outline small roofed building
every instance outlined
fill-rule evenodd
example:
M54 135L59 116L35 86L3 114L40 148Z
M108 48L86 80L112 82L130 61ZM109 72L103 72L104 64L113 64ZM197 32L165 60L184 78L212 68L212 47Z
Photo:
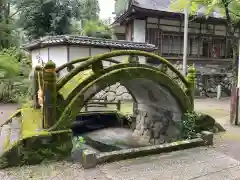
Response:
M174 12L171 7L172 0L115 0L115 11L116 17L113 25L116 37L119 39L123 39L136 42L144 42L156 45L158 53L168 60L173 62L182 61L183 53L184 25L184 13ZM188 43L188 63L195 63L196 67L209 65L212 68L220 66L224 67L230 64L232 56L232 51L230 47L231 41L227 34L226 27L226 22L219 12L214 12L207 20L204 16L205 7L201 7L196 16L190 18L188 32L189 30ZM236 38L239 38L239 29L236 33ZM157 63L152 60L152 63Z
M122 40L114 40L89 37L77 36L63 35L61 36L50 36L39 39L36 40L24 45L23 48L29 52L32 60L32 67L34 67L41 64L42 62L45 63L51 59L56 65L58 67L66 63L79 58L93 56L101 54L108 52L119 50L140 50L150 52L156 51L155 45L145 43L128 41ZM120 85L121 84L117 83L104 90L100 91L94 98L106 98L109 100L113 99L120 100L132 100L132 98L125 87ZM112 58L117 61L122 62L128 58L128 56L120 56ZM146 58L139 56L139 63L146 64ZM111 62L103 61L103 65L106 67L111 66ZM59 75L62 76L67 73L67 69L62 71ZM110 94L108 92L109 90Z
M23 48L29 52L31 56L33 68L41 62L46 62L50 60L56 63L57 67L62 65L75 59L96 55L117 50L121 50L125 49L132 50L141 50L151 52L156 50L155 45L145 43L128 41L103 39L99 38L78 36L63 35L59 36L50 36L35 40L23 46ZM115 57L114 60L123 61L126 56L121 56L119 57ZM139 57L140 63L146 63L144 57ZM110 62L104 62L103 66L108 66Z

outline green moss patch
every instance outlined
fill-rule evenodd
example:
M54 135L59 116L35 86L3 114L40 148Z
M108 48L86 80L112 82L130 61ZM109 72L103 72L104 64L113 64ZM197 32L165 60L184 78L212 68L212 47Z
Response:
M21 138L29 137L29 135L34 134L37 132L35 131L40 131L42 128L43 119L42 112L40 109L35 109L30 108L26 109L22 109L21 111L22 117L22 125L21 134Z
M94 74L93 73L92 70L87 70L80 72L67 82L59 91L60 94L62 95L65 100L73 90L86 79L90 76Z
M118 51L114 51L102 54L92 57L89 59L85 61L74 69L70 73L60 80L58 85L58 89L60 89L72 78L80 72L89 67L93 64L99 61L103 61L102 60L114 57L128 55L141 56L153 58L164 64L178 76L188 88L188 82L182 74L182 73L177 70L171 63L162 57L159 56L155 54L137 50L120 50Z
M0 168L4 168L13 166L38 164L45 161L56 161L64 159L70 157L72 148L72 133L70 129L65 131L57 131L49 132L45 131L37 132L33 135L24 138L19 141L12 146L8 148L0 159Z

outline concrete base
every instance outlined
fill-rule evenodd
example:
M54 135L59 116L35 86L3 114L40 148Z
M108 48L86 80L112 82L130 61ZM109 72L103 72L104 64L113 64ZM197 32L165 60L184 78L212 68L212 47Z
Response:
M82 164L85 169L93 168L96 167L97 163L97 161L96 152L92 150L86 149L87 150L83 150L82 155Z
M205 143L205 145L213 145L213 133L212 132L204 131L201 133L201 136Z

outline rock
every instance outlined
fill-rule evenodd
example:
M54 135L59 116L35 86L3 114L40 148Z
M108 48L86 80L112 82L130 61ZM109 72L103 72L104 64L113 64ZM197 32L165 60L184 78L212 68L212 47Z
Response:
M205 114L201 114L197 120L196 123L196 132L200 133L202 131L209 131L213 132L214 131L215 119L209 115Z
M141 125L142 124L138 123L136 125L136 130L140 130L141 129Z
M155 141L155 145L159 145L164 143L166 141L163 139L156 139Z
M88 145L88 140L92 141L91 142L91 146L96 149L102 151L100 150L108 151L108 146L110 152L112 148L120 149L124 149L138 147L150 145L149 144L147 140L143 140L141 136L139 136L139 132L140 131L136 130L134 132L129 129L121 128L106 128L108 129L103 129L92 132L86 133L81 136L85 137L86 142ZM97 149L100 147L102 149ZM98 146L99 147L94 147L94 146Z
M160 137L160 133L163 126L161 122L155 122L154 126L152 130L153 130L153 135L155 139L159 138Z
M144 127L142 126L139 132L140 136L142 136L144 132Z
M145 130L143 134L143 137L148 137L149 139L151 135L151 131L149 130Z

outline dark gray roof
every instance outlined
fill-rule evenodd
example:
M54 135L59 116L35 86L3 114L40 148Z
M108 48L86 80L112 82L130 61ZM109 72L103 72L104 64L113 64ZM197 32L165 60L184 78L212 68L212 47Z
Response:
M121 49L127 49L140 50L153 51L157 49L154 45L145 43L141 43L129 41L118 40L114 40L98 38L81 36L63 35L59 36L49 36L39 39L33 41L27 44L23 45L23 49L27 50L31 50L55 45L81 45L88 46L103 47Z
M170 12L176 13L176 11L172 10L170 7L170 6L173 1L174 0L133 0L132 5L145 9L161 11ZM223 18L223 17L220 13L216 12L213 12L211 16L217 18ZM204 15L204 13L206 10L206 8L202 7L200 7L198 13L200 15Z

